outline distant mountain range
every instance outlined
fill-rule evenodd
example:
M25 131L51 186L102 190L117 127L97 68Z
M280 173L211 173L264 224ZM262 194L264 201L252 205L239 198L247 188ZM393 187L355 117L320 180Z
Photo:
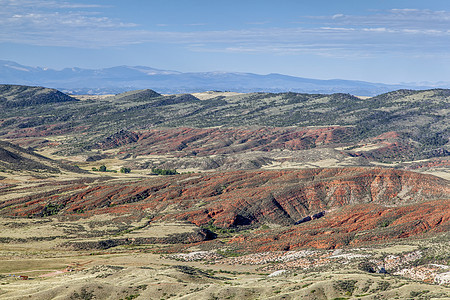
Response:
M137 89L151 89L161 93L190 93L214 90L240 92L283 92L320 93L347 93L363 96L372 96L399 89L427 89L435 86L401 85L392 85L360 81L336 79L330 80L322 80L305 78L276 74L261 75L249 73L211 72L184 73L176 71L163 70L142 66L122 66L100 69L67 68L60 70L38 67L25 66L11 61L0 60L0 83L6 84L37 85L58 89L66 93L79 94L114 94Z

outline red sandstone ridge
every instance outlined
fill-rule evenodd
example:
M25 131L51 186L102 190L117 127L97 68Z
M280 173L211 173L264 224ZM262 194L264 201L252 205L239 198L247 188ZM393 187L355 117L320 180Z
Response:
M309 127L305 128L287 127L200 128L157 128L138 132L120 131L97 143L95 147L102 149L119 149L119 154L148 155L165 155L170 154L171 158L177 158L210 157L217 154L219 157L252 152L268 152L276 150L283 150L296 151L317 148L333 148L345 146L339 153L343 157L361 157L360 165L365 165L368 160L389 161L405 161L418 158L424 155L414 142L406 134L393 131L359 141L354 141L356 133L354 127L336 126L329 126L325 127ZM158 167L167 168L195 168L200 165L205 169L255 169L271 162L271 156L266 156L257 161L239 160L223 160L216 158L209 162L205 161L192 164L191 160L177 163L166 162L167 164ZM438 149L428 155L443 156L445 151ZM144 166L132 166L137 168L148 167L145 163Z
M267 223L285 225L277 229L257 231L251 235L241 235L231 240L231 244L241 250L250 251L283 250L304 247L330 248L404 238L450 230L450 186L448 181L433 176L398 170L378 168L332 168L273 171L240 171L155 177L132 183L97 183L68 185L51 192L9 200L0 203L0 214L8 216L39 217L54 214L68 218L81 218L96 214L108 214L137 219L150 216L152 222L164 220L178 220L200 225L213 224L219 227L245 228L249 226L254 228ZM326 210L326 216L297 225L293 225L297 220Z
M213 221L217 226L228 227L265 222L284 224L291 224L303 217L319 211L341 207L351 204L373 203L391 206L410 204L435 199L448 199L450 192L448 181L432 176L406 171L378 168L334 168L330 169L315 169L272 171L241 171L157 177L132 183L113 183L81 186L77 184L71 192L66 186L64 195L58 191L6 201L0 204L1 214L18 216L39 215L48 204L61 206L59 214L70 215L77 211L83 211L87 214L112 213L132 213L138 211L146 211L150 214L156 215L171 207L171 211L158 216L159 219L174 219L185 220L200 225Z
M360 204L347 206L340 210L330 213L326 217L296 226L274 230L257 231L250 235L236 237L228 243L240 251L257 252L287 250L306 247L311 248L331 249L346 246L357 246L363 244L382 242L411 237L435 234L441 232L447 232L450 228L450 200L438 200L417 204L419 203L398 207L386 207L376 204Z
M176 128L154 129L137 133L135 132L121 131L109 137L96 145L100 148L109 149L124 146L124 151L141 155L152 154L163 154L170 153L177 156L192 155L206 155L236 153L249 150L258 151L270 151L276 149L301 150L313 148L317 146L341 142L346 139L352 134L353 128L338 126L315 128L284 128L262 127L257 129L243 128L209 128L205 129L191 128Z

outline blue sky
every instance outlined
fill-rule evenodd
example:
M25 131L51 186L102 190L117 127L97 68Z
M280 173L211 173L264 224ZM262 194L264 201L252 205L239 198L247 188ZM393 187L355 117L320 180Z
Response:
M16 61L21 64L59 69L67 67L100 68L121 65L140 65L186 72L213 71L248 72L261 74L276 73L310 78L329 79L337 78L389 83L450 81L450 0L317 0L313 1L291 0L220 0L82 0L66 1L0 0L0 59Z

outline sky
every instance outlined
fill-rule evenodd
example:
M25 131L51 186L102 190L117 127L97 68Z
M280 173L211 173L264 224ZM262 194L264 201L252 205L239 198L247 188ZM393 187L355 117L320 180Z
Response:
M450 82L450 0L220 0L76 0L72 1L14 0L0 0L0 60L10 60L25 65L62 69L67 67L102 68L124 65L137 65L184 72L204 72L215 71L265 74L274 73L318 79L346 79L386 83L433 82Z

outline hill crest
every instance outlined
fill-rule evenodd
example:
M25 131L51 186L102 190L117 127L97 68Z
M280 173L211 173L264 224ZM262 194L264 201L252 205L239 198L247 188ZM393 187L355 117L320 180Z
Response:
M24 107L43 104L54 103L68 102L77 100L55 89L45 88L46 87L32 86L14 85L6 84L0 84L0 106L5 108L16 107Z

